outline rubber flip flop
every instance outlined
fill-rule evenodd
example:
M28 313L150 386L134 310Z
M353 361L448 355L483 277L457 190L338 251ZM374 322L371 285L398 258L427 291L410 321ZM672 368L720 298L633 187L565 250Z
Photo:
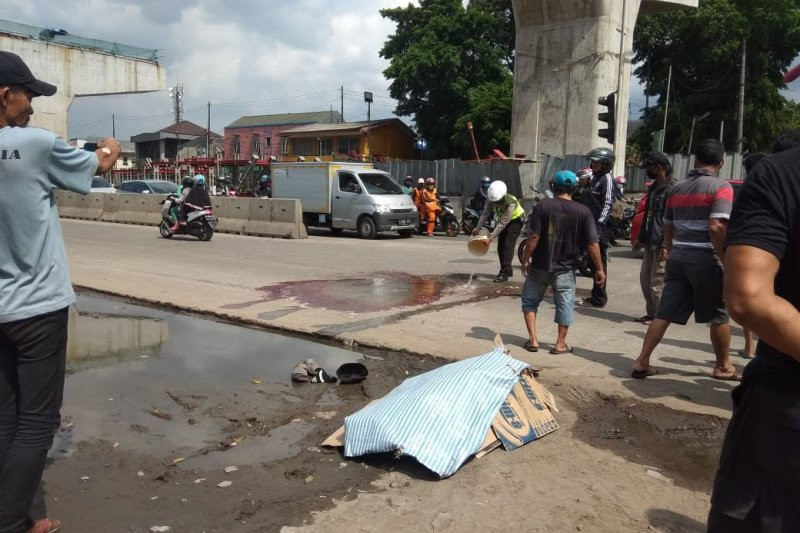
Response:
M652 321L654 317L648 316L645 316L647 315L634 319L634 322L643 323L648 323Z
M635 379L644 379L651 376L657 375L658 371L655 369L649 367L645 370L639 370L633 369L631 373L631 377Z
M529 352L538 352L539 348L538 346L535 346L530 343L530 341L526 341L523 346L523 348Z
M550 349L549 352L551 354L557 355L571 353L573 352L573 348L569 346L564 350L557 350L554 348Z
M731 374L721 375L712 373L712 378L719 380L726 381L742 381L742 376L741 372L736 368Z
M61 526L61 522L44 518L45 519L38 520L29 531L29 533L54 533L60 530Z

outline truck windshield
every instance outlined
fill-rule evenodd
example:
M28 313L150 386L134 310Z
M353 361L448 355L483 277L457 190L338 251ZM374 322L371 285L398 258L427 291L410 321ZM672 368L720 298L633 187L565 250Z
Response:
M388 176L384 174L359 173L359 176L366 189L369 194L374 194L378 195L383 194L396 194L400 195L405 194L400 186Z

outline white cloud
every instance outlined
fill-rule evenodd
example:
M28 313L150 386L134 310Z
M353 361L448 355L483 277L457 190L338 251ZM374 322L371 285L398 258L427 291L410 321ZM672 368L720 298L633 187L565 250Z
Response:
M392 116L395 102L388 97L388 82L381 74L388 64L378 53L395 26L378 14L381 8L408 5L408 0L382 0L365 3L358 0L340 0L333 4L324 0L239 0L230 3L211 0L172 1L168 0L77 0L71 3L42 0L3 0L0 6L0 18L41 27L65 29L72 34L158 50L161 63L167 67L167 86L180 83L184 88L184 118L200 124L206 123L206 102L211 102L212 130L222 133L223 127L242 115L294 111L340 109L339 87L345 88L344 108L346 120L365 119L367 110L360 92L372 91L376 96L372 109L372 117ZM111 115L115 115L116 135L123 139L140 132L156 130L172 122L171 103L165 92L76 99L69 111L70 136L111 135Z

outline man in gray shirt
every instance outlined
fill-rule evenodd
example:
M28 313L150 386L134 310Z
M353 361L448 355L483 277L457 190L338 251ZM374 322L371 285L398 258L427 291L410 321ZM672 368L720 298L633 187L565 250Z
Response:
M89 192L93 174L109 171L120 154L119 142L110 138L100 142L94 153L72 147L48 130L27 127L33 113L32 98L39 96L51 96L57 87L36 79L20 57L10 52L0 52L0 182L3 192L0 196L0 361L0 532L50 533L61 526L57 521L45 519L33 523L29 512L55 432L59 425L64 383L67 334L68 307L76 300L69 277L64 244L53 191L55 187L85 194Z

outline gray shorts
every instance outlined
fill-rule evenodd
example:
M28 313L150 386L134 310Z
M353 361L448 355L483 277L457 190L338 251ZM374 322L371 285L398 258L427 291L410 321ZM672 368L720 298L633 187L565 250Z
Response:
M667 259L666 271L662 293L656 314L656 318L683 325L687 323L690 316L694 313L696 323L704 323L721 324L728 323L728 317L723 298L723 269L717 265L695 264Z

